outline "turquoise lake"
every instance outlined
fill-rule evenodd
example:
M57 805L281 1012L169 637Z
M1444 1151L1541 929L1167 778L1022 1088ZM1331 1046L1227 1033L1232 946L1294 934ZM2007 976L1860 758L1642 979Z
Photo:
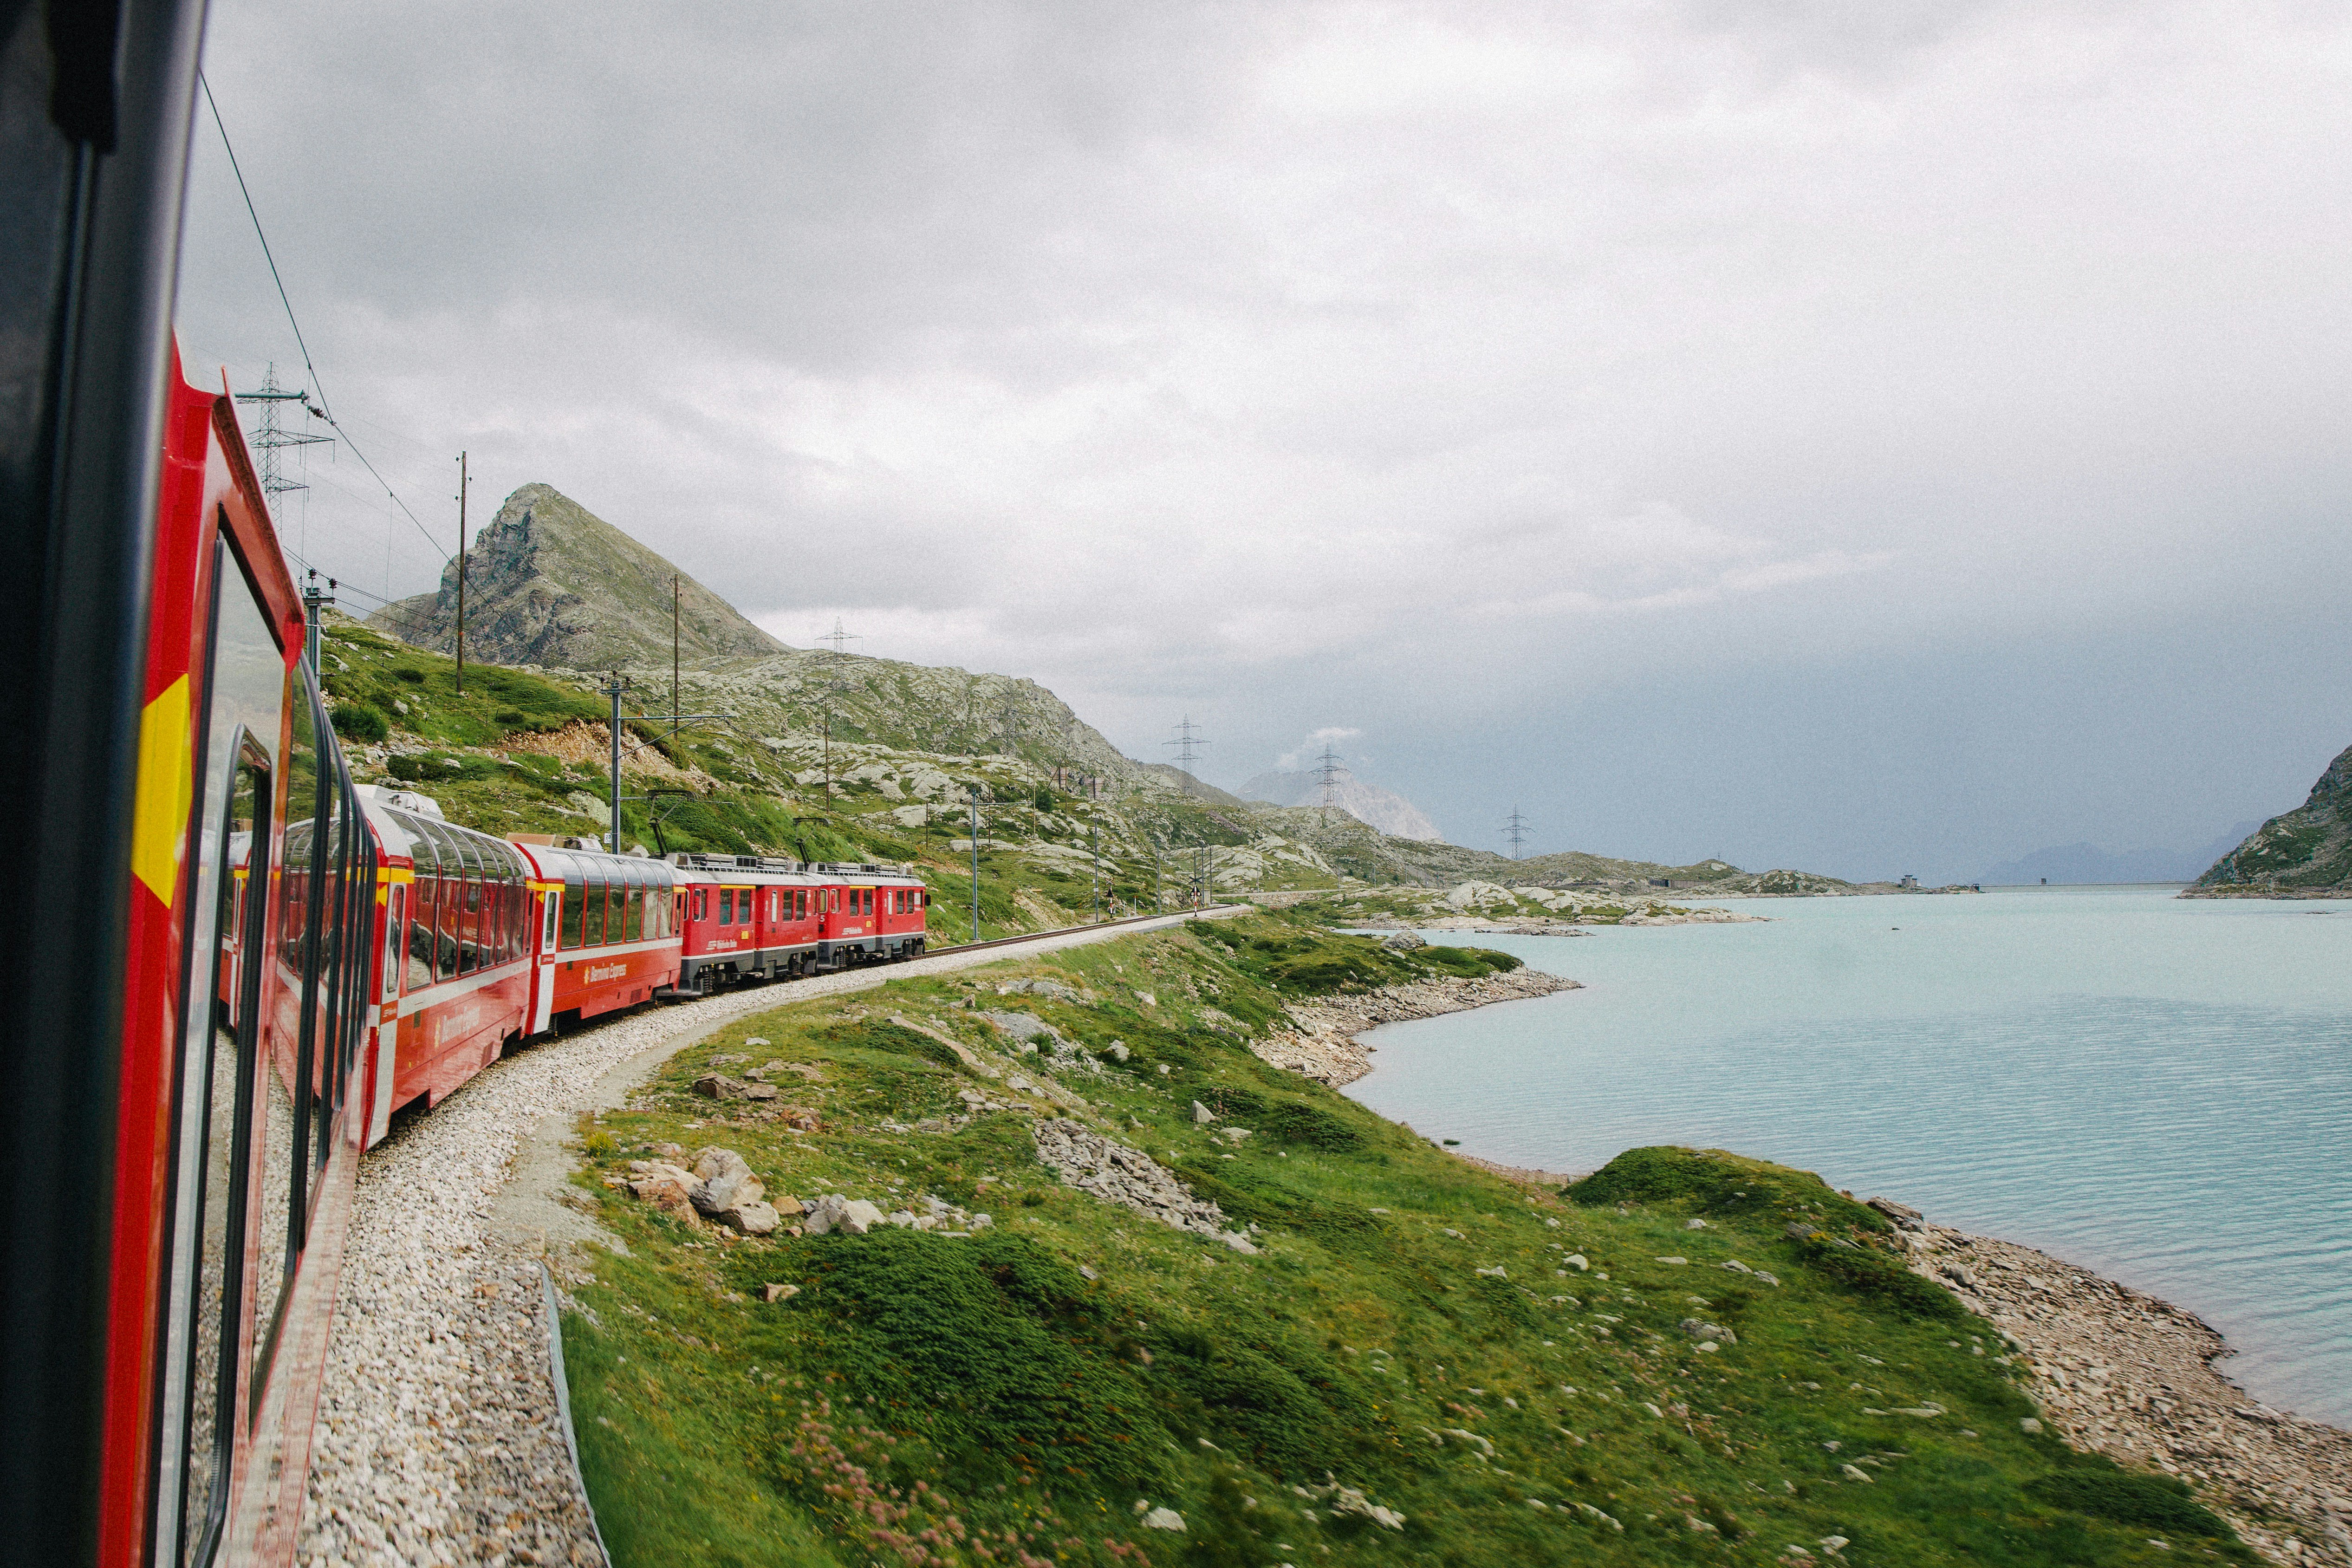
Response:
M1375 1071L1347 1091L1374 1110L1484 1158L1559 1171L1590 1171L1627 1147L1662 1142L1720 1147L1816 1171L1835 1186L1910 1202L1935 1221L2038 1247L2195 1311L2226 1334L2237 1352L2220 1368L2271 1405L2352 1426L2352 904L2178 900L2167 889L2025 889L1973 895L1721 901L1770 923L1602 930L1577 938L1436 937L1505 949L1586 989L1376 1030Z

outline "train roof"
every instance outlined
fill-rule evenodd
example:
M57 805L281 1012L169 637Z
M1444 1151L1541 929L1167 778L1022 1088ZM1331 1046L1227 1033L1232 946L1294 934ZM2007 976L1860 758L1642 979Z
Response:
M520 879L530 875L530 868L513 846L495 837L440 820L437 804L410 792L362 785L356 788L366 817L387 852L410 858L419 870L438 869Z
M614 855L605 851L531 844L516 844L514 848L535 865L545 879L575 882L600 881L610 884L670 887L684 879L675 875L670 865L660 859L640 855Z
M667 858L680 881L775 882L794 885L828 885L846 881L902 881L919 885L922 879L910 866L879 863L805 862L781 857L740 856L698 852L674 852Z
M677 880L666 862L641 856L614 856L603 851L521 844L444 821L435 800L415 792L360 784L356 789L370 822L388 852L411 858L419 869L439 868L522 879L572 880L669 887Z

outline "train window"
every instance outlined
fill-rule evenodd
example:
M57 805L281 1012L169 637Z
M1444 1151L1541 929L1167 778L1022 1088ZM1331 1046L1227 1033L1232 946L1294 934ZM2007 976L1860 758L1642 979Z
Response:
M411 992L433 983L432 942L437 875L428 868L416 871L412 895L413 904L407 936L406 986Z
M184 1401L186 1445L179 1521L186 1563L207 1559L225 1507L233 1423L223 1417L235 1398L239 1288L242 1258L243 1201L240 1110L254 1053L260 966L247 962L230 935L235 927L265 930L262 911L251 906L268 898L268 815L273 803L268 774L250 758L238 765L228 816L255 821L244 879L212 865L200 866L216 887L215 928L219 939L207 984L208 1043L190 1060L182 1092L198 1154L192 1175L194 1311L181 1336L188 1363Z
M730 887L719 890L719 921L723 925L735 924L735 890Z
M328 990L336 972L325 967L337 908L329 896L341 890L341 880L329 881L342 849L335 834L337 797L321 785L331 773L331 740L321 741L319 702L306 669L298 669L291 700L292 743L287 754L287 826L275 961L284 1004L258 1047L242 1109L252 1123L240 1153L257 1185L250 1199L256 1264L251 1289L254 1353L247 1416L257 1411L276 1340L278 1315L299 1244L297 1173L302 1166L300 1119L307 1109L306 1081L333 1038L320 1027L329 1020Z
M459 932L465 886L463 875L450 863L446 861L440 884L436 936L436 969L437 979L455 978L458 969Z
M482 916L482 884L478 878L470 876L464 880L460 919L458 922L458 953L457 971L460 975L472 973L478 964Z
M707 889L698 889L692 890L692 921L699 921L708 918L708 905Z
M403 950L408 888L405 884L393 883L387 889L384 922L384 942L382 958L382 999L393 1000L398 993L404 957Z
M575 877L567 880L562 898L561 947L566 950L578 949L583 943L585 886L583 880Z
M542 953L552 953L558 949L558 923L562 900L560 892L550 891L543 895L539 952Z
M632 942L643 939L646 891L643 888L633 887L625 890L625 927L623 940Z
M602 945L604 941L606 887L601 879L586 883L584 897L585 924L583 944L589 946Z

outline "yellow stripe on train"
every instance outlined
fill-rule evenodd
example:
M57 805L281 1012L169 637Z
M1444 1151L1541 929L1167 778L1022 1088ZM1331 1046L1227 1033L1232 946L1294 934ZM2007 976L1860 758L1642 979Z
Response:
M168 910L175 900L187 821L193 802L193 761L189 741L190 683L184 674L146 705L142 717L131 865L135 875Z

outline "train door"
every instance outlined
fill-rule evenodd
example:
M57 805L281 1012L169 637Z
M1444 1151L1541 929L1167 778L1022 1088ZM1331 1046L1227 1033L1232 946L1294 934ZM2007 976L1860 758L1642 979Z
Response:
M406 967L406 926L414 873L394 871L386 873L380 939L376 948L377 973L367 1040L370 1061L366 1085L367 1126L364 1142L371 1144L387 1131L396 1080L399 1000Z
M561 885L544 887L540 894L533 947L530 1034L537 1035L547 1031L551 1022L555 967L562 896Z

